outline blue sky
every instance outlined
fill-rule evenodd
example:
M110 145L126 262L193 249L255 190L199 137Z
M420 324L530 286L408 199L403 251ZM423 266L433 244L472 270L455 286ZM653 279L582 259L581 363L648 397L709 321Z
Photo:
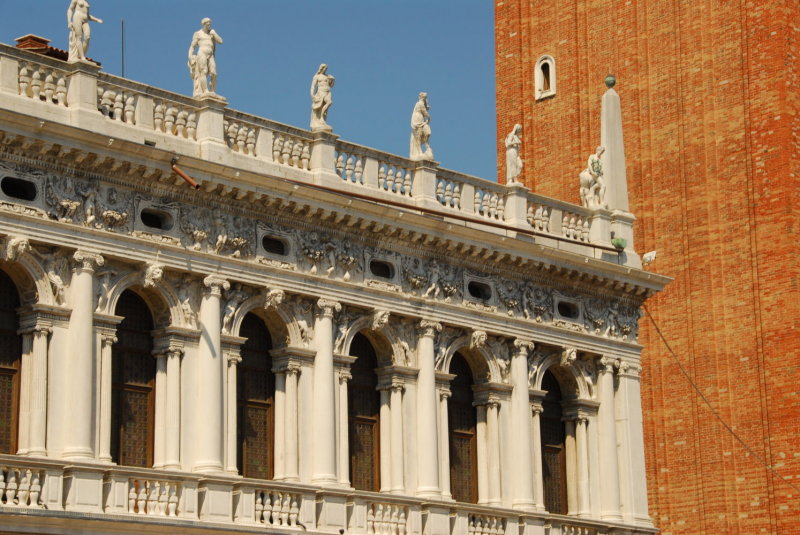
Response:
M188 46L194 31L200 28L200 19L208 16L225 42L217 49L218 93L226 97L232 108L308 129L310 108L309 83L319 64L325 62L336 79L328 121L343 139L405 156L408 152L410 114L419 91L428 91L432 118L432 147L441 166L496 181L493 3L486 0L221 0L91 0L92 14L104 20L104 24L93 24L89 56L101 62L105 72L121 75L120 19L125 19L125 77L184 94L191 94L191 83L186 66ZM29 32L49 38L52 46L67 49L66 12L69 0L0 1L0 42L14 45L14 39Z

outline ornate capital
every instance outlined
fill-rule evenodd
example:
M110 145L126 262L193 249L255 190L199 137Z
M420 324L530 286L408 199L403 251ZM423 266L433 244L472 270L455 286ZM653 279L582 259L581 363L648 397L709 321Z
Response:
M86 271L87 272L93 273L96 267L104 266L104 259L102 255L81 250L77 250L73 255L74 267L77 273Z
M452 394L451 390L448 388L440 388L439 391L440 401L444 401L450 398Z
M101 334L101 342L103 346L110 346L117 342L118 338L116 337L115 333L108 332Z
M535 346L533 341L524 339L518 338L514 340L513 345L518 355L520 355L527 359L527 358L533 351Z
M486 345L487 337L487 332L480 330L475 330L471 333L470 342L470 349L475 349L480 348Z
M174 358L178 358L182 357L184 352L183 349L177 348L170 348L165 351L166 356L170 359Z
M347 383L351 378L352 380L352 375L349 371L343 370L342 370L338 372L339 383L343 385Z
M301 367L299 364L295 363L288 363L284 371L285 372L287 376L293 375L295 376L299 376L301 372Z
M333 318L336 313L340 312L342 308L341 304L337 301L322 298L317 301L316 305L317 309L317 315L324 318Z
M419 335L425 337L433 337L438 333L442 331L442 327L441 323L435 321L429 320L421 320L418 325L417 328Z
M285 298L285 291L278 289L271 290L266 290L265 295L264 308L267 309L275 308L281 305Z
M204 286L206 287L209 294L215 296L221 296L223 290L226 291L230 289L230 283L225 279L217 275L210 275L205 277L203 281Z
M531 408L532 414L537 416L541 414L543 411L543 407L541 403L542 402L535 402L531 404Z
M615 365L618 369L618 375L622 377L628 377L639 378L641 371L641 366L637 364L627 362L621 359L617 359L615 362Z
M226 356L227 362L229 366L236 366L241 362L242 358L238 351L227 351Z
M386 310L374 309L372 316L371 326L372 330L379 330L383 328L387 325L390 316L390 312Z
M612 358L606 356L602 356L597 359L598 371L606 373L613 373L615 367L618 361Z

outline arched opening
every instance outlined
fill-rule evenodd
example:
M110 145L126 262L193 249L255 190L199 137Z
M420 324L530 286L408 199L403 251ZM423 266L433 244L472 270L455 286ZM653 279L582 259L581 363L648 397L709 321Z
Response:
M153 463L155 388L156 363L153 354L153 317L145 301L130 289L121 293L114 314L124 317L117 329L117 341L112 348L112 389L111 456L113 461L120 465L143 467L151 467Z
M274 413L275 383L271 358L272 340L269 332L263 321L253 313L248 313L243 319L239 335L247 339L241 348L241 359L237 371L237 466L240 474L246 477L271 480L274 476Z
M546 62L541 65L542 79L542 92L546 92L550 91L550 64Z
M565 442L566 436L564 423L562 421L562 396L560 386L554 375L548 369L543 376L541 389L547 392L542 401L543 411L540 416L540 427L542 450L542 469L544 489L544 500L547 511L551 513L564 514L568 513L567 494L566 461Z
M468 363L461 353L456 353L452 358L449 373L455 375L450 384L451 396L448 402L448 423L450 462L450 484L452 497L458 502L474 503L478 502L476 431L477 416L473 396L473 375Z
M0 454L16 454L17 446L18 417L19 409L19 381L21 360L22 340L21 335L17 334L19 327L19 321L16 309L20 306L20 299L16 286L10 277L4 272L0 270Z
M379 466L379 425L380 395L377 390L378 378L375 370L377 366L377 357L374 347L364 335L358 332L353 339L350 349L350 355L357 357L351 368L352 379L348 382L348 415L350 480L353 487L359 490L380 491Z

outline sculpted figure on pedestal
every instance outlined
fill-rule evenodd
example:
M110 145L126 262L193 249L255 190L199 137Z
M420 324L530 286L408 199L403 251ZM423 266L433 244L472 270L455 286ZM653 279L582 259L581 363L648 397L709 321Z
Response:
M580 197L583 206L588 208L607 207L606 198L606 186L602 166L601 157L605 150L603 146L598 146L595 153L589 156L586 169L581 172L579 176L580 180Z
M312 108L310 125L313 130L332 131L331 127L326 123L327 113L332 103L331 89L334 85L335 80L334 76L327 74L328 65L323 63L319 66L318 70L312 79L310 92L312 104Z
M193 96L196 97L208 94L215 94L217 73L215 59L215 49L217 43L222 44L223 40L211 27L211 19L207 17L201 20L202 28L194 33L188 53L188 66L193 82Z
M411 125L412 131L410 141L410 159L416 161L432 161L434 157L432 149L429 144L430 135L431 135L429 107L427 99L427 93L420 91L418 100L413 109L411 120ZM425 150L423 151L423 145L425 145Z
M71 0L67 13L68 28L70 32L69 37L69 43L68 62L74 62L86 59L90 40L90 21L102 23L102 20L91 15L89 2L85 0Z
M520 156L520 151L522 142L521 138L522 124L516 124L511 132L507 136L505 140L506 152L506 183L509 184L517 183L523 167L523 161Z

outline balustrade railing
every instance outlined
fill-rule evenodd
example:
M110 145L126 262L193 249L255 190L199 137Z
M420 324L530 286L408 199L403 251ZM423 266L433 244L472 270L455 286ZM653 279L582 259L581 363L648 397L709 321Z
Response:
M310 161L310 141L288 133L273 132L273 142L272 149L273 161L277 163L304 170L310 169L309 165Z
M504 517L486 514L470 514L468 518L468 533L471 535L501 535L505 533L506 520Z
M255 517L254 519L256 523L274 527L298 527L299 506L301 497L300 494L285 491L267 490L256 490L255 495Z
M380 503L367 503L367 533L377 535L405 535L408 531L407 527L408 519L408 508L402 504Z
M129 483L128 512L140 515L179 517L178 505L181 497L181 486L178 482L147 479L130 478Z
M97 88L98 109L102 114L110 119L123 122L129 124L135 124L135 114L138 95L129 90L127 91L120 87L98 81Z
M256 156L255 151L257 136L257 129L254 125L249 125L231 120L224 120L224 131L226 142L232 151L251 156Z
M18 87L20 95L34 100L67 107L67 100L68 80L65 71L44 65L31 62L20 62L18 69Z
M196 140L197 118L197 113L195 109L190 107L173 102L161 100L155 100L153 110L153 127L155 131L180 138L191 140Z
M0 505L23 508L42 508L40 497L42 493L42 486L46 477L46 470L23 468L9 466L0 466Z

